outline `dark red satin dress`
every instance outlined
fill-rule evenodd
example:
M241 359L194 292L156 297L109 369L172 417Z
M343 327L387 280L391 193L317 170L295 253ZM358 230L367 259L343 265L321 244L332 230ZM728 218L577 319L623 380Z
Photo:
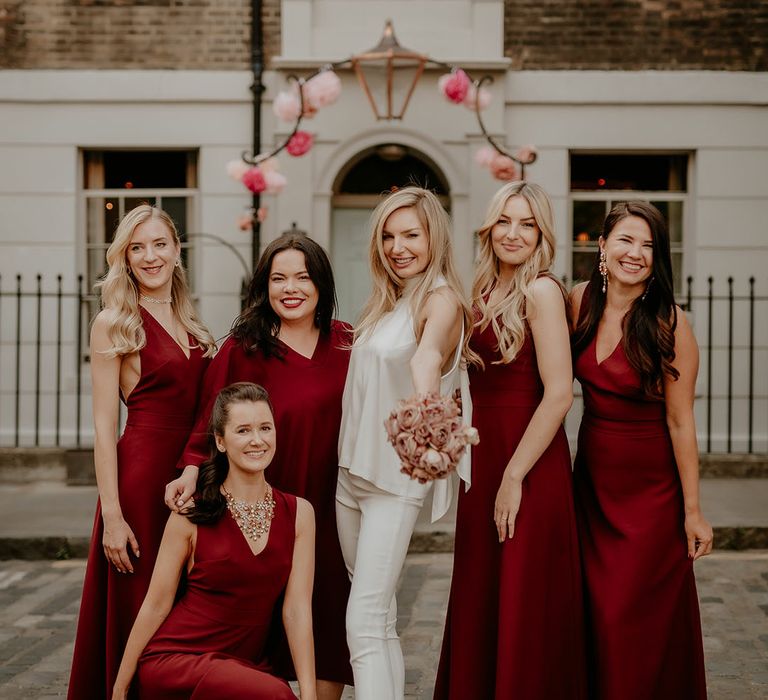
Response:
M102 547L103 528L100 503L97 507L85 578L68 693L69 700L81 700L110 698L124 647L147 590L168 514L164 501L165 485L176 476L176 465L192 428L204 371L208 361L199 347L192 347L189 360L179 345L147 311L140 307L147 344L140 351L141 378L126 401L128 411L125 429L117 444L118 490L123 516L137 538L141 555L138 560L131 555L134 574L119 574L107 560ZM190 335L189 344L195 346L196 342Z
M574 472L575 488L586 589L590 698L606 700L663 700L706 699L706 688L700 619L692 561L687 557L682 491L662 401L649 399L642 393L639 376L627 360L621 344L598 366L595 338L575 361L575 373L583 388L584 408Z
M264 700L296 699L287 683L271 674L264 657L274 610L287 584L291 569L295 539L296 497L274 490L275 510L265 547L259 554L254 555L247 540L228 510L215 524L198 525L193 566L187 577L185 592L147 645L139 661L138 670L140 700Z
M276 455L269 468L269 482L278 489L307 499L314 507L316 524L316 557L313 599L313 620L317 679L349 684L353 682L346 639L345 620L350 583L338 540L335 512L335 496L338 466L338 439L341 417L341 401L349 362L351 337L348 327L334 320L330 336L320 335L314 354L308 359L284 345L285 356L267 358L260 352L248 354L230 337L224 343L207 371L196 425L179 465L200 464L208 454L206 431L214 400L220 389L233 382L248 381L265 386L273 405L277 436ZM281 676L294 678L287 643L276 643L273 661Z
M504 471L544 393L530 334L513 363L492 364L500 358L492 326L473 333L470 347L484 359L485 369L470 369L473 423L480 433L480 443L472 449L472 485L468 492L461 486L457 514L453 580L434 698L459 700L482 699L552 700L585 698L585 680L581 575L573 497L569 447L562 427L523 481L523 492L513 538L500 545L493 517L495 501Z

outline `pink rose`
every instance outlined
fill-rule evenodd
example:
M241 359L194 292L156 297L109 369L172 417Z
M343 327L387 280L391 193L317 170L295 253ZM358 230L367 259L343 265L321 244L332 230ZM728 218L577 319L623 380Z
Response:
M479 444L480 439L478 430L475 428L470 426L466 426L464 430L465 438L466 442L470 445L475 445Z
M253 193L262 193L266 188L266 183L263 172L258 167L254 166L247 170L243 176L242 179L243 184Z
M439 79L438 84L439 88L446 99L456 104L461 104L465 99L472 84L466 73L461 69L457 69L448 74L444 75Z
M286 150L291 156L298 157L304 155L312 148L314 137L309 132L303 131L296 131L286 145Z
M421 419L421 411L419 407L410 403L402 402L401 403L396 410L396 417L401 430L412 430L418 423Z
M442 450L449 441L451 432L450 427L446 425L438 425L432 427L430 430L429 441L432 446L433 447L438 450Z
M429 474L433 478L438 478L447 474L450 466L450 461L448 455L433 449L429 449L424 453L419 461L419 467Z
M394 414L390 414L390 415L384 422L385 429L387 433L389 440L393 445L396 438L400 431L399 425L397 420Z

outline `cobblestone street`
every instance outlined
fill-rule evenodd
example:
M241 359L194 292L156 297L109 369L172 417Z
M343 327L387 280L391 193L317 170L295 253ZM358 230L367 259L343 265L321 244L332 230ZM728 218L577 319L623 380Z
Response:
M83 560L53 562L3 561L0 565L0 696L3 700L60 698L65 696L80 589L85 564ZM718 552L696 564L702 612L710 699L719 700L741 700L768 698L768 551ZM406 698L430 698L441 640L443 621L450 579L451 554L409 554L399 593L401 631L407 670ZM350 691L344 698L353 698Z

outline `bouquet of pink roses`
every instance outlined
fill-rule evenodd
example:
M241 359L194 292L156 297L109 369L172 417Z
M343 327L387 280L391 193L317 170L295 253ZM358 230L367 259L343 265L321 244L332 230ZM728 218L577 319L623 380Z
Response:
M460 407L455 398L432 393L401 400L385 422L388 440L393 446L401 461L401 471L422 483L447 476L458 464L467 445L479 443L478 431L474 428L463 424Z

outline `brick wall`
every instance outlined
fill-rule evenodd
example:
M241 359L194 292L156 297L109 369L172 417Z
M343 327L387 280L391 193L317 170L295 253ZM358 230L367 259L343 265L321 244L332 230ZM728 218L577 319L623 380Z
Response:
M768 2L764 0L505 0L505 54L511 58L515 69L547 69L680 70L684 69L762 71L768 70Z
M250 0L0 0L0 68L201 69L247 69L250 65ZM266 59L280 52L280 0L262 0Z

